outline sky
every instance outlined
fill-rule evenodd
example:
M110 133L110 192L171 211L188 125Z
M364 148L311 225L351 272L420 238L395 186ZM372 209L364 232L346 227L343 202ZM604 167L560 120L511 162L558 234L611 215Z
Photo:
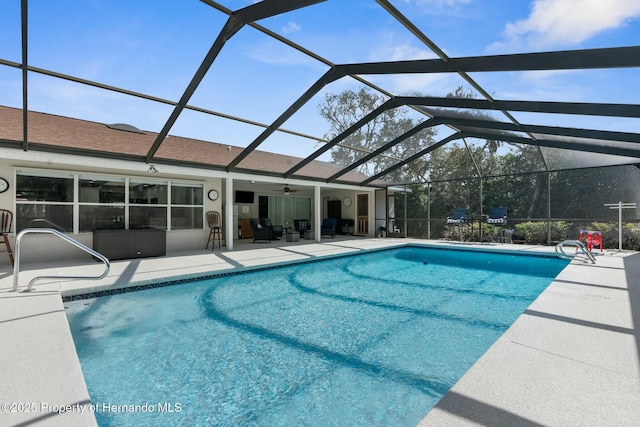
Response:
M228 17L199 0L28 0L29 31L28 62L32 66L170 100L178 101ZM640 0L390 0L394 6L450 57L456 57L640 45ZM329 69L327 65L286 46L246 25L229 39L189 101L191 105L269 125ZM435 54L373 0L330 0L257 22L335 64L436 58ZM640 73L638 69L539 72L471 73L471 77L496 99L623 103L640 104ZM29 109L103 123L128 123L146 131L160 131L174 107L45 76L29 73ZM263 127L185 110L169 134L245 147L263 131ZM396 95L418 94L443 96L461 86L471 89L457 74L365 76L368 80ZM329 129L317 111L326 94L359 89L361 84L350 78L344 78L325 87L282 126L286 129L322 139ZM638 132L640 120L513 113L521 123L541 124ZM0 0L0 60L21 63L20 0ZM317 140L277 132L266 140L258 149L304 157L319 147ZM21 70L0 63L0 105L22 107ZM219 0L227 9L236 10L254 3L246 0ZM439 128L439 139L452 131Z

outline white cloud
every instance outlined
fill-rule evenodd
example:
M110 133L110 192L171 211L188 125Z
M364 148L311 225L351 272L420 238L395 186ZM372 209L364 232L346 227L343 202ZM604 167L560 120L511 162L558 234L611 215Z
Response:
M430 58L435 58L435 54L429 50L405 44L401 45L394 46L390 52L389 60L393 61L412 60L416 60Z
M282 28L282 30L284 34L288 34L296 32L300 30L301 26L295 22L289 21L286 26Z
M528 18L507 24L504 31L505 41L492 44L489 50L498 51L528 49L540 49L549 47L568 46L575 46L601 32L623 26L629 21L640 16L640 0L535 0L532 5L532 11Z
M432 51L422 46L415 46L412 41L399 41L394 33L385 33L378 41L369 53L368 60L374 62L414 60L433 59L438 57ZM439 74L392 74L387 76L368 76L367 79L388 89L394 93L426 93L431 94L440 92L443 86L443 81L448 80L448 76Z
M398 40L398 38L393 32L381 34L373 44L368 56L368 61L392 61L413 60L434 58L437 56L430 50L423 46L415 46L412 40L408 41Z
M442 74L411 74L396 76L391 81L393 93L406 94L410 95L419 94L430 96L446 96L446 93L453 90L458 83L457 76Z

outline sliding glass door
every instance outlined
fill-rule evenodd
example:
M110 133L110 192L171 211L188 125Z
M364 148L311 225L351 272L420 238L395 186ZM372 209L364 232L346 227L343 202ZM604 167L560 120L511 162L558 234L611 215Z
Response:
M311 221L311 199L307 197L283 196L269 196L269 204L268 208L269 216L273 224L281 225L285 227L289 227L293 228L294 224L294 219L306 219Z

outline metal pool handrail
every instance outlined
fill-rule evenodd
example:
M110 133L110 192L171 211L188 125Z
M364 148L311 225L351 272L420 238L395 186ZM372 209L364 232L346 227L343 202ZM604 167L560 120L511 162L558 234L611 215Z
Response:
M20 292L30 292L34 282L41 279L93 279L98 280L103 278L109 273L110 267L110 262L106 257L90 248L62 233L54 229L46 228L28 228L23 230L17 235L15 249L14 272L14 278L12 292L17 291L18 287L21 246L21 240L24 235L29 234L52 234L57 236L97 258L105 264L105 271L99 276L37 276L30 281L26 289Z
M596 259L594 255L587 249L581 241L575 240L564 240L556 245L555 250L557 256L563 259L574 259L579 249L581 250L590 261L594 264L596 263ZM564 246L572 246L576 247L576 252L573 254L569 254L564 251Z

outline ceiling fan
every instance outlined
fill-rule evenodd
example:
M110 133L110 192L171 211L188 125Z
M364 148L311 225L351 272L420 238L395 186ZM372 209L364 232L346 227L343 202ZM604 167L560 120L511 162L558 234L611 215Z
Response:
M283 195L288 195L291 193L295 193L299 191L300 190L295 189L291 189L288 185L285 184L285 186L283 190L272 190L275 192L282 192L285 194Z

